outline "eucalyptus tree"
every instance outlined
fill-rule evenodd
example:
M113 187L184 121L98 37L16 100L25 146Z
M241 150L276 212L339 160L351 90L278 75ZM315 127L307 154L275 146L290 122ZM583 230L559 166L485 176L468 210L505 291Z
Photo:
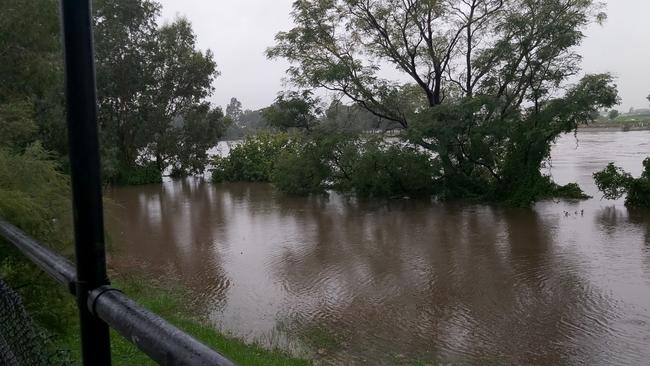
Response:
M94 28L99 114L105 174L110 177L118 174L120 170L134 165L140 149L146 144L146 135L144 123L146 117L147 103L145 96L148 92L148 73L150 69L150 50L153 46L158 26L157 22L161 9L160 5L150 0L126 1L99 0L94 3Z
M212 52L197 50L196 37L188 20L184 18L178 18L167 24L158 26L161 8L160 4L151 0L122 0L116 1L100 0L95 3L94 10L99 111L99 118L103 142L105 174L110 178L119 175L121 170L128 170L153 160L157 169L161 172L172 164L177 169L179 162L188 161L179 157L180 149L203 148L204 142L189 143L182 127L177 124L189 113L192 119L197 118L196 110L205 108L203 100L213 92L212 82L218 74ZM210 129L201 138L208 137L216 145L221 130ZM199 156L206 152L195 151L185 152L181 154ZM215 114L203 113L211 121ZM181 168L194 172L196 166Z
M268 49L267 56L286 58L292 63L287 72L292 82L301 87L326 89L343 95L382 119L395 122L405 129L409 140L435 152L448 195L474 196L528 202L549 191L554 186L539 173L541 163L549 156L550 146L557 136L592 120L595 111L617 104L618 96L610 74L588 75L573 86L566 81L580 73L580 58L575 49L584 37L583 29L593 22L603 22L606 17L599 2L591 0L296 0L293 6L294 29L276 34L276 45ZM403 76L395 79L386 78L386 68L392 68Z
M177 138L177 142L171 146L173 150L169 151L169 163L172 169L171 173L175 176L197 175L203 173L209 161L208 150L214 146L219 137L223 136L232 121L225 117L220 107L213 108L208 102L203 102L192 106L181 116L173 128L176 129L172 135Z
M155 158L159 171L165 169L176 157L179 152L178 141L181 141L183 136L179 135L180 129L176 128L175 121L189 113L196 119L199 115L195 111L211 107L200 104L213 92L212 82L218 74L211 50L203 52L196 49L196 37L192 30L190 22L184 18L177 18L174 22L164 25L157 30L152 49L149 55L151 61L147 75L147 92L144 96L146 108L145 115L147 119L144 124L147 137L146 151ZM221 130L206 129L204 137L209 137L211 141L210 147L215 146L221 134ZM190 149L197 146L202 147L202 143L197 144L185 143L182 149ZM206 112L201 115L212 120L216 114ZM202 155L206 151L192 151L191 154ZM220 109L218 113L219 118L224 117Z

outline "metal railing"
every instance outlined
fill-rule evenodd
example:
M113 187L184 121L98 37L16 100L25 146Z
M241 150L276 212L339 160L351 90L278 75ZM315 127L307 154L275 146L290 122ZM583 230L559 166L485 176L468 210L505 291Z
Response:
M0 218L0 236L20 250L25 256L76 296L80 319L82 361L84 366L110 366L111 362L109 326L114 329L160 365L201 365L234 366L233 362L138 304L110 285L106 269L97 118L96 88L90 0L61 0L61 12L65 61L66 105L74 221L76 266L65 258L53 252L12 225Z
M92 316L99 318L148 355L155 361L162 365L212 365L235 366L232 362L156 315L150 312L126 296L120 290L107 286L101 286L91 291L88 295L86 306ZM52 278L66 287L72 295L76 295L76 277L74 265L67 259L49 249L44 245L33 239L11 224L0 218L0 236L19 250L31 261ZM93 361L93 365L103 362L98 359Z

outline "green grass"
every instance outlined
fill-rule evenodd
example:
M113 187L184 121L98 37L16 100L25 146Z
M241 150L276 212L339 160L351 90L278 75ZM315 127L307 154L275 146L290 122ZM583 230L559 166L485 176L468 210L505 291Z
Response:
M618 117L614 120L614 122L623 123L627 123L650 122L650 114L646 114L632 115L625 114Z
M178 288L165 288L155 281L130 278L118 278L114 283L114 287L122 289L127 295L142 305L193 336L238 364L243 366L252 365L287 366L310 365L310 361L294 358L280 350L267 350L257 345L247 344L240 340L220 333L197 317L186 314L189 307L181 301L188 292ZM111 340L113 364L117 366L138 365L157 365L152 360L133 345L114 331L111 331ZM80 360L78 324L76 320L63 337L55 341L55 348L69 350L73 360Z

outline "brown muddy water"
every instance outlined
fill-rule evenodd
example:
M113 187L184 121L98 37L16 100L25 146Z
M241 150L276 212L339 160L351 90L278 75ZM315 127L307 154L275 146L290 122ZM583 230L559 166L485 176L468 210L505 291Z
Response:
M485 205L442 204L404 200L385 202L361 201L336 194L309 198L284 197L265 184L232 184L214 185L197 180L169 181L159 185L119 188L107 194L115 202L107 216L114 251L110 266L125 272L175 276L195 294L203 314L219 329L252 342L281 347L312 357L316 364L347 365L445 364L482 365L650 365L650 212L628 211L621 201L600 200L590 175L613 160L638 176L643 158L650 155L650 131L626 132L580 132L577 138L567 135L553 149L552 175L559 184L575 181L596 198L585 201L545 201L530 209L510 209Z

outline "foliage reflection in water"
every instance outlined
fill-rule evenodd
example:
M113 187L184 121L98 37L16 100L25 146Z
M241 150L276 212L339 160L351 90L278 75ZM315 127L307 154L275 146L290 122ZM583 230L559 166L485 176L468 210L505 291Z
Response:
M299 198L284 196L265 184L212 184L196 180L168 181L161 185L115 188L108 196L116 203L107 217L115 251L111 265L121 271L174 273L196 293L211 321L219 328L245 339L310 352L319 364L411 364L415 361L543 365L552 364L639 365L650 357L650 212L626 210L622 201L601 200L590 175L612 161L638 176L643 158L650 153L650 131L635 132L583 132L562 138L554 148L552 174L558 183L578 182L594 199L583 201L540 202L531 210L453 203L441 204L412 200L369 202L333 194L326 197Z

